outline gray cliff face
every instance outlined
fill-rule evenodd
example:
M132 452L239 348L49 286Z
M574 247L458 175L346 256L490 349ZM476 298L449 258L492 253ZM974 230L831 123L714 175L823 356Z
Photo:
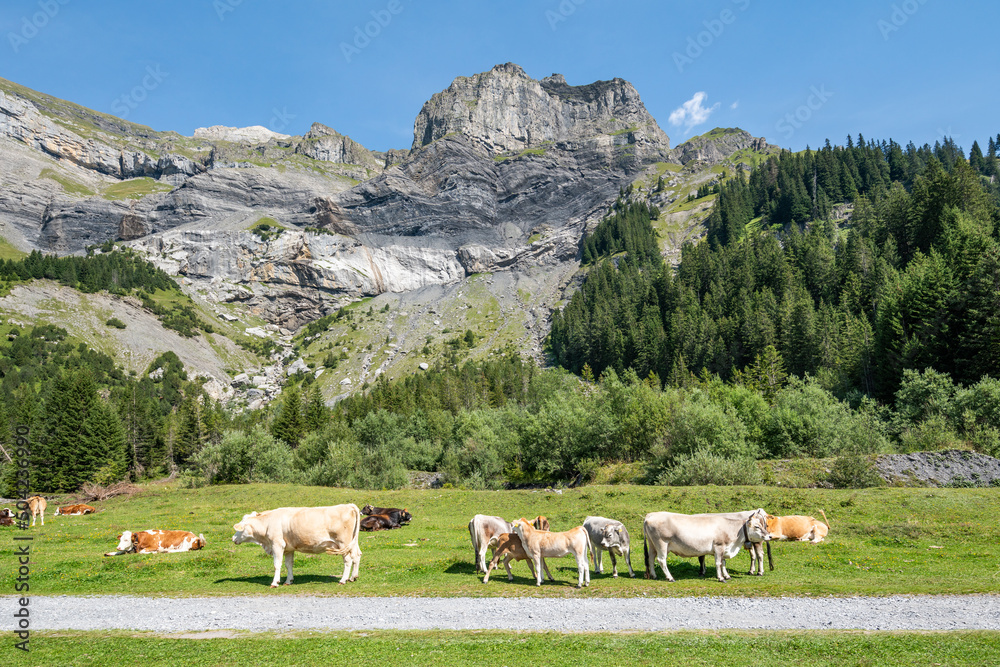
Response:
M451 134L459 133L482 145L488 152L497 153L522 150L548 143L570 142L575 144L602 135L632 134L631 141L650 153L669 150L669 140L643 105L635 88L623 79L596 82L585 86L569 86L561 75L553 75L540 81L532 79L517 65L508 63L471 77L458 77L445 91L435 94L424 106L415 120L413 150Z
M0 194L0 234L23 248L70 253L110 239L126 241L166 268L211 289L220 299L241 300L283 326L298 326L350 298L451 284L472 274L574 262L583 230L603 214L620 189L650 164L668 158L669 140L646 110L633 86L621 79L571 87L557 74L537 82L511 63L472 77L460 77L426 103L414 122L414 149L374 152L318 122L302 137L287 137L262 128L204 127L193 137L157 132L0 81L0 156L6 163ZM266 215L288 230L265 242L247 230ZM136 190L121 196L124 184Z
M749 133L743 130L733 128L723 129L717 128L706 134L692 139L676 147L670 154L670 161L685 165L693 161L698 161L706 165L718 164L733 154L741 150L749 149L758 152L768 152L769 146L763 137L754 137Z

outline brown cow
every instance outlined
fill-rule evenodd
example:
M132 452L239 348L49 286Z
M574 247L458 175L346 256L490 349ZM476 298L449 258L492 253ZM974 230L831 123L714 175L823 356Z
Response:
M542 586L542 559L560 557L571 554L576 558L578 570L578 589L590 583L590 576L588 560L589 542L586 530L581 526L562 532L552 532L536 530L526 519L522 518L512 522L513 530L521 540L525 552L533 562L535 570L536 586Z
M387 515L392 521L400 526L407 524L411 521L412 516L407 509L375 507L368 503L361 510L362 515Z
M27 499L28 507L32 517L31 527L35 525L36 519L40 514L42 520L40 525L44 526L44 514L47 507L47 502L45 498L41 496L33 496Z
M12 526L14 523L15 514L8 508L3 508L0 512L0 526Z
M503 533L494 545L494 554L482 582L488 583L490 572L495 569L500 559L504 557L504 563L508 576L508 582L513 580L510 564L510 560L519 561L524 560L528 562L533 578L535 574L534 565L530 556L524 551L522 542L516 533ZM542 565L550 581L555 581L550 572L544 559L542 559Z
M97 509L92 506L84 504L77 504L59 507L55 510L54 515L73 516L95 513Z
M360 531L372 532L375 531L397 529L401 527L400 523L395 522L390 515L380 514L373 514L365 517L361 520Z
M829 530L829 524L824 511L820 510L823 517L823 524L813 517L800 515L778 516L767 515L767 529L771 540L806 541L817 543L823 541Z
M203 535L196 536L193 532L176 530L149 530L133 533L127 530L120 535L117 551L103 554L107 556L115 556L130 553L145 554L182 552L192 550L199 550L207 544Z

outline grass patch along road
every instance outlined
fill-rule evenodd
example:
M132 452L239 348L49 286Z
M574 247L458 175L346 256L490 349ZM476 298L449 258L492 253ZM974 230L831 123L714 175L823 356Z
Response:
M75 517L47 517L46 526L33 527L32 595L94 595L123 594L187 596L261 594L392 596L481 596L612 597L708 595L777 596L1000 593L1000 532L995 521L1000 505L996 489L885 488L855 491L761 487L681 487L595 486L563 491L494 491L436 490L368 491L286 485L239 485L177 490L155 484L143 495L97 503L98 514ZM587 514L622 519L633 537L633 567L642 573L641 519L648 511L715 512L762 507L775 514L816 514L824 508L833 526L825 543L775 543L775 568L762 578L746 576L750 558L741 554L729 566L734 580L725 584L698 576L696 559L669 558L676 583L593 574L590 587L577 592L573 559L553 559L549 565L558 583L535 588L525 563L513 564L514 583L495 575L486 585L475 575L467 523L476 512L507 517L547 515L556 531L580 525ZM403 529L361 535L362 560L359 581L340 587L331 576L342 573L342 557L295 554L295 585L269 590L273 567L258 545L231 543L232 527L247 512L285 506L319 506L346 502L409 508L415 519ZM207 536L207 548L190 553L102 557L116 545L118 533L153 528L190 530ZM0 586L14 590L13 573L4 571Z
M157 665L247 665L254 664L307 665L351 664L372 665L570 665L574 667L613 664L646 665L731 664L764 665L886 665L901 667L936 664L957 665L991 665L1000 662L1000 636L991 632L929 633L777 632L580 633L576 634L503 632L415 632L379 631L322 633L312 632L252 634L233 632L168 635L117 632L105 633L54 632L32 633L30 658L23 665L118 665L123 657L145 667ZM14 651L9 641L0 656Z

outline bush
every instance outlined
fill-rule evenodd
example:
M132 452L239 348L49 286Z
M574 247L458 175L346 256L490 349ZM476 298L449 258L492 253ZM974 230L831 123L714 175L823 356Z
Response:
M855 453L850 453L837 458L834 462L828 480L835 488L866 488L885 485L885 482L876 470L873 459L867 456Z
M292 472L293 453L286 443L275 438L261 425L257 425L248 433L225 431L219 443L210 443L192 457L191 460L209 483L287 482Z
M126 324L120 320L113 317L106 321L106 325L119 329L126 329Z
M727 458L702 450L689 455L679 457L676 464L659 474L656 480L656 484L675 486L721 485L757 485L763 483L763 476L755 460L747 457Z
M491 489L500 488L504 481L505 469L511 465L509 460L514 449L510 439L513 432L506 411L491 410L466 412L456 418L452 440L445 449L439 469L444 473L444 481L456 486L478 489Z
M944 416L939 414L930 417L914 426L903 429L899 436L901 452L929 451L956 449L963 449L967 446L964 440L953 430Z

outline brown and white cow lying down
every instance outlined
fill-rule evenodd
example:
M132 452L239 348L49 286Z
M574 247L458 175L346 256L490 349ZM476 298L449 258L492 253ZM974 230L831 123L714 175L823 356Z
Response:
M41 525L44 526L44 517L47 506L47 502L44 497L35 495L27 499L28 505L28 509L32 517L32 521L31 525L34 526L38 516L41 516Z
M75 504L57 508L53 514L56 515L71 516L84 515L96 512L96 508L92 506L84 504Z
M484 583L488 583L490 572L496 568L501 558L503 558L509 581L513 581L510 565L510 561L527 561L533 578L535 577L535 569L531 557L525 552L519 536L515 533L503 533L494 544L494 553L483 580ZM550 581L555 581L543 557L541 563Z
M806 541L818 543L824 540L829 530L829 524L824 511L820 510L823 517L822 523L813 517L800 515L780 516L767 515L767 529L771 540Z
M401 528L401 525L393 520L391 515L383 514L373 514L362 518L360 525L360 530L368 532Z
M682 557L702 557L710 554L715 558L717 578L721 583L731 578L725 564L725 559L737 556L747 542L755 546L751 550L751 573L758 564L759 574L763 575L763 561L760 543L769 539L766 521L766 512L762 509L740 512L691 515L667 512L654 512L646 515L643 525L646 578L656 579L655 566L657 562L668 581L675 581L667 566L667 554L672 553Z
M519 537L525 552L533 562L537 587L542 585L542 559L547 558L556 558L571 554L576 558L578 570L578 589L590 583L590 574L588 560L589 541L586 530L581 526L562 532L553 532L538 530L522 517L512 523L513 530Z
M407 509L375 507L370 504L366 504L361 510L361 514L368 516L377 515L382 515L387 517L399 527L407 524L411 521L412 516Z
M512 525L501 517L477 514L473 517L468 526L473 547L477 573L483 573L487 571L485 556L487 549L497 541L503 534L513 532ZM539 530L549 530L549 523L546 517L539 515L532 524Z
M15 513L9 508L0 509L0 526L12 526L14 523Z
M313 553L324 553L344 556L344 571L339 584L357 580L361 554L358 539L362 514L354 503L323 507L302 507L280 508L260 513L253 512L244 516L240 523L234 525L235 533L232 538L234 543L254 542L262 546L266 554L273 556L275 572L271 587L277 587L280 577L282 557L288 574L284 585L290 585L293 580L293 566L294 552Z
M104 553L105 556L115 556L130 553L142 554L183 552L202 549L206 543L204 536L187 531L175 530L149 530L137 532L125 531L119 536L119 543L115 552Z

